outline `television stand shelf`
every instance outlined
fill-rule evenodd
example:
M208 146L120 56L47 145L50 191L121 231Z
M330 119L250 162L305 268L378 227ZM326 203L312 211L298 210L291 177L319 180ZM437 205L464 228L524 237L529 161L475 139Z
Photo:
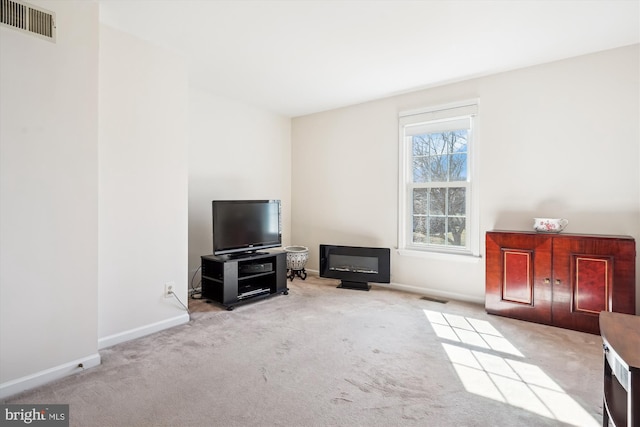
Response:
M243 256L221 256L209 255L201 256L202 288L202 297L220 303L228 310L232 310L236 305L268 297L277 293L288 295L286 271L286 253L277 251L266 253L254 253Z

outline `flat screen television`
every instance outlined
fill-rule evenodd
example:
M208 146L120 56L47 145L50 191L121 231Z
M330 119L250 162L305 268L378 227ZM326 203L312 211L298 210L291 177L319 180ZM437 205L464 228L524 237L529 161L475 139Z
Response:
M280 200L220 200L212 202L213 240L213 255L241 255L251 253L263 249L278 247L282 245Z

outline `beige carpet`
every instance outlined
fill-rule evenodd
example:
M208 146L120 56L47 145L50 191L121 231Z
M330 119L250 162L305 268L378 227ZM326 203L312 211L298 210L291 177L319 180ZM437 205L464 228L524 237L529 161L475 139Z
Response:
M192 320L187 324L101 351L102 365L8 400L4 403L69 403L71 426L500 426L525 426L600 425L602 410L602 365L600 337L593 335L487 315L482 306L451 301L445 304L423 299L418 295L385 289L374 285L370 292L334 288L338 282L311 276L289 282L290 292L228 311L217 306L192 301Z

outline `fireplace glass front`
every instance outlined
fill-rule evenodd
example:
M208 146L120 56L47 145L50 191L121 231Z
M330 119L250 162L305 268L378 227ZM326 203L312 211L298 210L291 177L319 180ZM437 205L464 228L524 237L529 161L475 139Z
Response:
M367 274L378 274L378 258L376 257L357 256L345 255L330 254L329 259L329 268L330 270L346 272L353 272Z

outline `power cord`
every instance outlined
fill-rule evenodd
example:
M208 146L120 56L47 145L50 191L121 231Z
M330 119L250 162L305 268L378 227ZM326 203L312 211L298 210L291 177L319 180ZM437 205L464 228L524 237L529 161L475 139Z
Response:
M195 287L193 282L197 274L201 269L201 266L199 266L194 273L192 277L190 282L191 288L190 295L191 299L204 299L202 298L201 285L201 279L198 283L198 288Z
M189 309L188 308L178 297L173 291L169 291L169 294L173 295L176 300L184 307L188 314L191 314Z

